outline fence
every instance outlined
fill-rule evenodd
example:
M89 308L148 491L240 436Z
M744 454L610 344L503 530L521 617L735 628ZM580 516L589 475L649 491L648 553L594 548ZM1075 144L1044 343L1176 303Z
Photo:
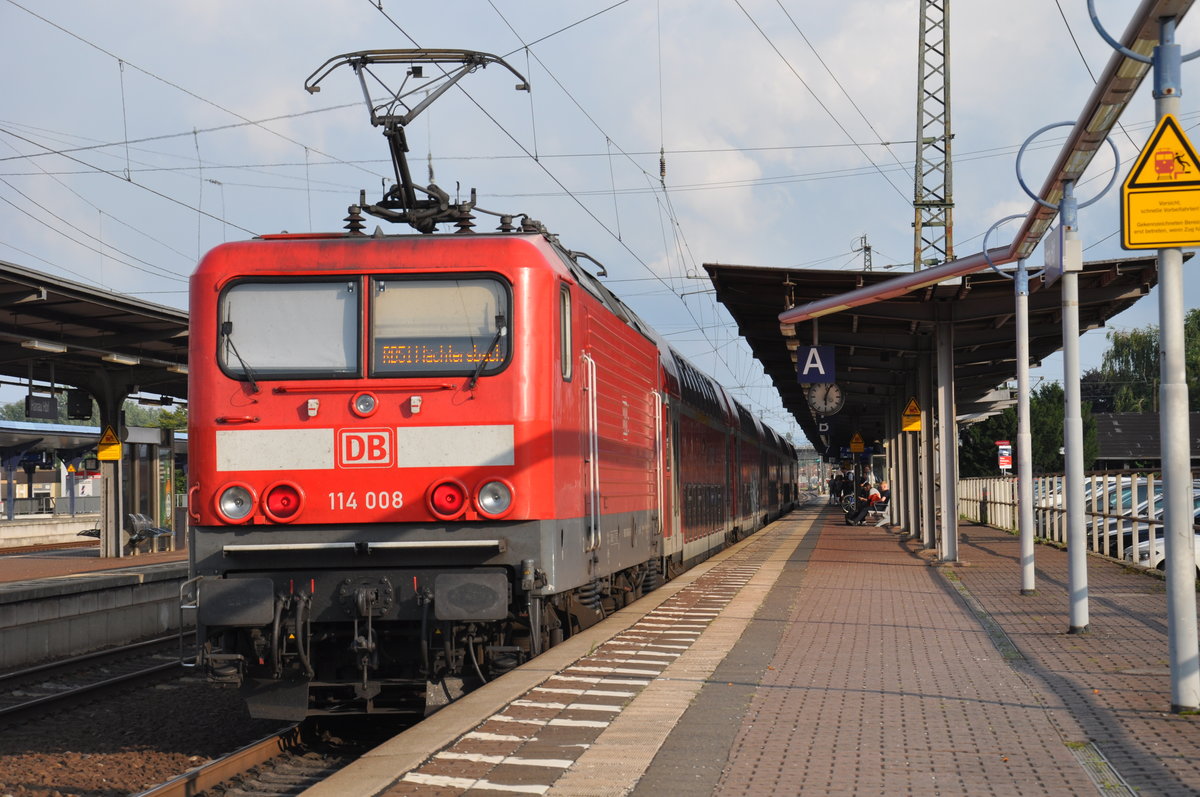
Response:
M43 515L70 516L84 514L100 514L102 497L98 496L75 496L73 508L69 497L35 496L31 498L13 498L13 513L14 517ZM8 499L0 499L0 518L8 516Z
M1090 550L1118 560L1135 561L1153 567L1161 567L1164 558L1162 535L1162 476L1155 472L1129 471L1108 471L1089 474L1084 483L1085 529ZM1018 528L1017 481L1015 476L962 479L959 486L959 515L965 519L1016 532ZM1035 477L1032 483L1035 537L1066 545L1066 508L1064 475L1056 474ZM1200 505L1200 493L1194 503Z

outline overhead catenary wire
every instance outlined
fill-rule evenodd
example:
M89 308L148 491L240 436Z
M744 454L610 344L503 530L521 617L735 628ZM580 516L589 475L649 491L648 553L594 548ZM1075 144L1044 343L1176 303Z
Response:
M230 225L251 235L256 235L254 231L242 227L231 222L226 222L199 208L193 207L182 201L144 185L132 181L131 184L160 198L213 219ZM93 165L69 155L62 156L87 167L93 172L117 178L124 182L124 178L114 172ZM44 148L42 144L9 131L3 131L9 135L30 144Z
M884 143L883 138L878 132L857 103L831 69L815 47L801 29L789 11L785 8L780 0L776 0L776 3L805 43L851 105L878 140L880 144ZM906 168L896 155L889 145L886 149L898 166ZM892 184L895 189L900 192L900 188ZM912 177L911 169L907 176ZM884 175L890 184L891 179Z
M542 161L533 159L532 154L511 131L505 127L460 85L456 84L456 88L507 137L533 161L543 172L599 226L611 235L625 251L633 257L636 262L653 275L674 295L679 296L679 292L658 274L625 242L616 237L615 232L601 221L590 208L577 197ZM532 55L552 79L592 124L604 134L604 130L560 82L538 57L536 53L531 50ZM414 47L421 47L420 43L413 37L383 9L372 3L372 7L377 9ZM732 377L737 378L736 373L715 344L710 343L712 352ZM681 299L682 306L697 326L701 326L691 307Z
M99 249L63 233L58 229L51 226L44 220L17 205L7 198L0 196L0 200L37 223L47 227L90 251L104 255L103 247ZM124 265L156 276L165 277L186 283L188 278L178 275L156 273L140 267L128 262L113 258ZM95 240L95 236L85 232L74 225L70 225L72 229L78 230L82 234ZM80 274L63 266L58 266L64 270L83 278ZM65 223L70 224L60 217L51 215L55 218Z
M745 9L740 0L734 0L734 2L764 39L770 47L779 57L819 106L834 123L859 150L862 155L874 166L898 195L902 198L906 205L911 203L910 197L893 184L859 144L854 137L827 105L820 98L791 62L779 49L750 13Z
M20 4L13 0L4 0L11 5L38 19L48 25L113 59L124 63L141 73L200 102L226 113L246 123L255 125L267 133L297 146L305 146L301 143L260 123L256 123L239 113L201 96L190 90L120 57L100 46ZM337 160L323 151L313 149L320 154L333 160Z
M128 230L164 248L185 259L190 263L191 256L172 246L159 238L154 236L127 222L121 218L107 212L107 216ZM104 214L104 212L100 207L53 174L41 168L39 164L35 164L39 170L61 187L92 208ZM121 252L125 256L136 259L129 253ZM116 248L109 245L109 248ZM6 142L6 146L11 146Z

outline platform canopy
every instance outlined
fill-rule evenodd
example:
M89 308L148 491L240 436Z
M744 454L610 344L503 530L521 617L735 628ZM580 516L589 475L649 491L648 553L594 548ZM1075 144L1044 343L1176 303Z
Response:
M109 387L122 394L142 392L182 399L187 397L188 312L113 293L0 261L0 375L19 383L31 380L98 391Z
M998 411L1013 400L1007 384L1017 378L1013 280L989 270L962 277L960 284L942 284L795 324L781 324L778 315L788 308L895 278L896 270L842 271L705 264L718 298L729 313L813 446L824 455L838 453L857 432L867 444L884 439L889 413L898 416L908 398L907 375L917 372L919 355L935 352L937 322L942 319L953 323L956 401L959 417ZM1079 276L1080 331L1098 328L1148 294L1158 277L1154 256L1089 262ZM837 383L848 396L842 411L826 419L830 431L823 436L797 376L796 351L815 342L834 347ZM1031 367L1062 347L1061 282L1045 286L1039 277L1030 283L1029 314Z

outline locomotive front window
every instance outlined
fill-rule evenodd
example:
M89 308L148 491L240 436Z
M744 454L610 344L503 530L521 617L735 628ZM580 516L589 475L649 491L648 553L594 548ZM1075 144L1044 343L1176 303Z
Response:
M509 290L499 279L481 277L468 279L375 279L372 284L371 341L373 374L468 375L478 373L485 376L503 369L509 358L511 318Z
M358 283L341 280L334 282L241 282L226 290L221 298L218 348L220 361L225 372L237 378L251 379L267 377L331 377L356 375L359 371L357 342L359 325Z

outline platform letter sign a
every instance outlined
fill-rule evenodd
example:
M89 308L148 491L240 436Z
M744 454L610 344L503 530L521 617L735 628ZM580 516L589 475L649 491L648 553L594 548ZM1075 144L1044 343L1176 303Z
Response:
M797 364L798 382L802 384L831 383L836 381L835 375L834 346L812 346L810 347L798 347L797 352Z

